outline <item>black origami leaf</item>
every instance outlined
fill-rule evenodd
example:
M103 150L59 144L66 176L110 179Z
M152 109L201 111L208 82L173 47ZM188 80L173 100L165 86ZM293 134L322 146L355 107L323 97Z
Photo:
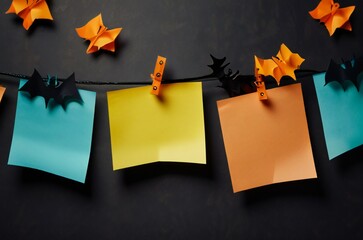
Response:
M214 64L208 65L213 71L211 75L213 77L218 78L222 85L221 87L225 89L228 93L230 97L238 96L244 94L255 92L256 88L254 83L255 79L254 76L245 76L239 75L239 71L232 73L234 72L229 68L226 74L225 69L230 63L223 64L227 61L225 57L220 59L216 58L212 55L210 55Z
M61 82L59 82L54 78L48 78L48 82L45 82L41 76L35 68L32 75L29 79L19 90L20 91L28 92L31 97L40 96L44 98L46 107L48 106L50 99L54 99L56 103L61 104L64 109L66 108L66 104L70 101L75 101L82 102L82 99L79 93L75 83L75 78L74 73L69 77Z
M363 59L362 57L351 60L347 61L343 61L341 65L331 60L328 68L325 75L325 85L326 85L331 82L336 81L341 84L344 89L343 81L351 81L357 89L359 92L359 76L363 71Z

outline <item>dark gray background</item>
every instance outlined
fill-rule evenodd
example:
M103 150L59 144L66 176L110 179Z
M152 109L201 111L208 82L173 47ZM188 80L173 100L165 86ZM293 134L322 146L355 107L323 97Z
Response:
M98 91L91 157L85 185L40 171L7 165L15 114L18 79L0 76L0 83L8 88L0 107L0 239L7 239L347 239L362 239L363 165L363 147L358 148L331 161L328 160L316 96L311 78L298 79L303 85L304 97L318 179L277 184L233 194L216 107L216 100L228 97L224 90L218 87L218 82L203 83L207 153L207 165L179 164L170 163L152 164L113 172L111 160L106 91L122 88L126 86L78 86L87 89ZM363 54L363 1L340 0L342 6L357 5L352 17L353 32L339 31L331 38L325 27L310 17L307 12L315 7L319 1L252 0L248 1L218 0L183 1L171 0L138 1L134 0L108 0L48 1L54 21L37 21L28 32L23 29L21 22L16 16L4 14L12 1L7 0L0 3L0 71L30 75L36 67L43 75L52 74L64 78L75 72L77 80L84 80L104 82L113 81L147 81L154 67L157 54L167 57L167 77L182 78L203 75L210 72L206 65L211 63L210 52L218 57L226 56L231 64L231 68L245 74L253 74L254 55L265 58L275 55L282 42L305 58L302 68L306 69L325 70L331 57L338 60L342 57L346 59ZM120 27L124 28L117 40L117 50L115 54L105 52L89 55L85 53L87 46L77 35L74 29L83 25L101 12L105 25L111 28Z

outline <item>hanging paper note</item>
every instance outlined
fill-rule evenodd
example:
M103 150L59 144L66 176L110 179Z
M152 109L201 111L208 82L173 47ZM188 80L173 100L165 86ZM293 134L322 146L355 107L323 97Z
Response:
M6 13L14 13L18 15L19 17L23 19L23 26L27 31L36 19L44 19L53 20L53 19L47 4L45 0L13 0L13 1L10 7Z
M202 85L199 81L195 83L185 83L163 84L163 91L157 96L150 94L150 86L140 87L122 90L113 91L107 92L113 166L114 170L126 168L154 162L182 162L206 164L205 139L202 92Z
M297 180L315 178L317 177L312 153L305 112L301 88L301 84L294 84L269 90L269 101L257 101L255 94L249 94L223 100L217 102L220 120L226 153L234 192L240 191L275 183Z
M352 28L349 19L355 8L355 6L351 6L343 8L340 8L340 4L336 3L332 0L321 0L317 7L313 10L309 12L312 18L318 20L322 23L324 23L331 37L333 35L337 28L346 29L344 30L352 31Z
M283 76L289 76L295 80L296 78L294 71L300 68L300 66L305 59L301 58L299 54L291 52L288 47L284 44L282 44L279 51L276 56L271 59L262 59L255 56L255 68L257 69L257 73L266 76L270 76L274 77L279 86L280 81Z
M115 52L115 40L123 28L117 28L109 30L105 27L103 23L101 14L98 15L87 23L87 24L82 27L76 29L77 34L82 38L90 41L89 47L86 52L89 54L100 50L101 49L110 51Z
M363 91L358 91L356 85L351 81L332 81L325 85L325 73L314 75L313 78L318 100L325 138L328 154L330 160L350 150L363 144L363 132L362 128L363 116L363 111L362 107L363 103Z
M74 101L68 103L66 109L64 109L52 99L49 101L48 108L45 108L43 97L37 97L31 98L28 93L19 91L13 137L8 164L13 165L37 169L51 173L84 183L86 176L90 154L95 106L96 93L91 91L79 90L79 93L83 99L82 103ZM20 88L27 82L21 79Z
M0 103L1 101L6 89L4 87L0 86Z

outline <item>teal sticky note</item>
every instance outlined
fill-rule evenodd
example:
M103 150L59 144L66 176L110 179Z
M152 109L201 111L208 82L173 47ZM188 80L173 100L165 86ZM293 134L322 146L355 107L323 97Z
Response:
M60 105L51 100L46 109L44 99L38 96L30 99L29 93L18 91L18 98L13 136L8 163L9 165L13 165L32 168L44 171L77 181L84 183L86 176L89 161L92 137L96 95L94 91L78 90L84 103L73 102L69 102L65 109ZM25 84L27 80L21 80L19 89Z
M324 86L325 82L325 73L320 74L314 75L314 83L317 95L326 143L328 154L330 160L350 150L363 144L363 130L362 126L363 120L363 90L361 86L359 92L351 81L344 81L344 87L337 82L331 82Z

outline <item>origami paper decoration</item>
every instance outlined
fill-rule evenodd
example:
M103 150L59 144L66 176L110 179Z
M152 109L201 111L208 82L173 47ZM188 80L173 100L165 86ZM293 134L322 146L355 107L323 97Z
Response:
M206 164L205 139L202 92L202 85L199 81L191 83L185 83L163 84L162 92L157 96L150 94L150 86L113 91L107 93L109 117L113 166L114 170L126 168L154 162L182 162Z
M340 65L331 60L328 68L325 75L325 85L331 82L337 81L337 82L341 84L344 89L344 81L351 81L359 92L359 76L363 71L363 57L359 57L361 58L352 59L354 60L343 61L342 65Z
M52 78L48 76L48 81L49 82L45 83L42 78L38 71L34 69L34 71L32 75L29 79L19 91L23 91L29 93L31 97L39 96L44 97L46 108L50 99L54 99L56 103L61 104L65 108L67 103L72 100L75 101L82 102L82 100L75 83L75 77L74 73L67 79L61 82L58 82L57 78Z
M217 102L224 143L234 192L241 191L270 184L296 180L315 178L317 177L312 153L304 106L301 88L301 84L294 84L269 90L269 101L259 101L253 93L223 100Z
M36 19L44 19L53 20L53 19L47 4L45 0L13 0L11 5L9 9L8 9L6 13L14 13L18 15L19 17L23 19L23 26L27 31Z
M221 83L223 88L227 91L230 97L239 96L239 95L253 92L257 91L255 85L253 84L254 80L254 76L245 76L239 75L239 70L234 73L230 68L225 74L225 68L231 63L225 63L226 57L220 59L216 58L212 55L210 55L214 63L208 66L214 71L209 75L205 76L206 78L211 77L218 78Z
M363 103L363 91L357 91L356 86L352 81L345 81L340 83L335 81L325 85L325 73L321 73L313 76L323 127L324 133L328 154L330 160L350 150L363 144L363 131L362 127L363 117L363 111L362 107ZM344 85L342 89L341 83L342 84Z
M352 32L352 28L349 19L355 8L355 6L349 6L341 9L339 3L336 3L332 0L321 0L317 7L313 10L309 12L312 18L318 20L322 23L324 23L331 37L333 35L337 28L341 28Z
M0 86L0 103L1 101L6 89L4 87Z
M287 75L296 80L296 77L294 71L299 68L302 63L305 59L301 58L298 53L292 53L285 44L281 44L280 50L277 54L277 57L272 57L272 59L262 59L255 56L255 66L257 69L259 74L266 76L270 75L270 76L274 77L278 84L279 85L282 77Z
M96 93L91 91L79 90L84 103L73 102L69 102L65 111L54 99L49 100L48 108L44 108L44 100L40 97L30 98L27 93L19 91L13 137L8 163L10 165L33 168L61 176L84 183L86 176L90 154L95 106ZM26 80L20 80L20 89L26 82Z
M101 49L110 51L115 52L115 40L123 28L117 28L109 30L105 27L103 23L101 14L98 15L87 23L87 24L82 27L76 29L77 34L82 38L90 41L89 47L86 52L89 54L97 51Z

